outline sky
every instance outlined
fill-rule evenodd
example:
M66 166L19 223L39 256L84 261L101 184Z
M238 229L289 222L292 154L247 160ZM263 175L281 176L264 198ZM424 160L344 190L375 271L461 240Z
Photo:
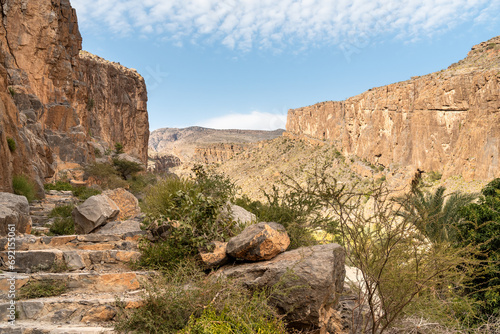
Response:
M269 130L285 127L287 110L330 100L343 100L372 88L409 79L413 76L423 75L443 69L465 57L472 46L500 34L500 0L224 0L70 0L77 12L84 50L137 70L145 78L148 90L148 111L151 130L167 127L186 127L194 125L222 129L246 129Z

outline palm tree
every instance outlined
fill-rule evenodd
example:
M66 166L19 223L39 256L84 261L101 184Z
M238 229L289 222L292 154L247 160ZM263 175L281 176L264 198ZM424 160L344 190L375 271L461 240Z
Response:
M445 196L446 188L441 186L436 189L435 192L423 191L421 185L419 181L417 186L413 186L408 196L396 198L395 201L402 206L402 210L396 214L411 221L420 232L433 242L446 241L450 241L455 239L455 230L454 226L462 219L460 215L460 209L470 203L477 198L477 194L466 194L459 192L454 192Z

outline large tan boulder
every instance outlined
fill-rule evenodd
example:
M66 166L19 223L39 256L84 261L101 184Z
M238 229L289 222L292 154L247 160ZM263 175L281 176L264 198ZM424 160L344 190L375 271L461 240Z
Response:
M257 224L251 225L244 229L242 233L230 239L227 246L227 254L235 258L253 261L257 261L268 260L285 251L291 242L284 227L278 223L270 222L262 222Z
M203 264L204 268L209 269L213 268L218 267L227 263L229 259L226 252L227 247L227 243L216 241L212 241L208 246L208 250L200 252L200 259Z
M120 212L119 208L113 200L104 194L96 195L89 198L82 204L74 208L72 214L75 224L75 232L78 234L88 234L100 226L108 222L116 219Z
M133 194L122 188L116 188L118 189L104 191L103 194L107 196L114 201L119 208L120 212L117 218L119 220L124 220L136 217L138 215L141 213L138 200Z
M341 321L336 310L344 285L345 267L345 251L339 244L329 244L310 247L304 247L280 254L271 260L224 267L215 273L215 277L225 277L239 280L251 289L276 288L271 299L272 303L284 314L290 326L300 329L319 329L321 333L336 333L340 332Z
M28 201L25 196L21 196L9 193L0 192L0 236L4 236L8 235L12 228L13 225L14 234L22 234L31 232L32 221L29 215L30 211Z

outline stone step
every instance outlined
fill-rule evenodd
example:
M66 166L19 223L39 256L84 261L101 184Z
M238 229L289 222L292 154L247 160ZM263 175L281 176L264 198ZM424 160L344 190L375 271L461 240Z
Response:
M67 287L67 291L84 293L88 291L118 293L137 290L141 288L143 283L156 273L149 271L134 271L122 272L100 273L92 271L90 272L50 273L19 274L13 273L6 273L0 274L0 302L6 302L11 287L10 283L15 281L15 290L18 295L21 288L27 284L39 283L44 281L59 285L62 284Z
M99 334L104 333L109 334L116 333L112 327L105 327L97 326L73 325L68 324L62 325L57 325L50 323L42 323L39 321L17 320L13 326L5 323L0 324L0 334L81 334Z
M43 271L48 272L54 272L71 270L101 270L105 271L116 270L127 270L130 262L137 260L141 256L138 251L108 249L102 250L88 250L76 249L72 250L50 249L42 249L39 250L15 251L13 268L9 266L8 259L9 255L7 251L0 252L0 270L20 272L26 273Z
M17 320L35 320L39 322L48 322L54 324L71 324L92 325L108 323L114 319L119 310L117 303L118 301L125 309L131 309L139 307L142 303L142 299L136 294L127 294L119 295L106 293L100 294L81 294L70 293L55 297L15 301L15 306L17 313ZM0 303L0 322L8 322L10 313L9 308L12 305L8 302Z
M131 232L120 235L110 234L111 235L101 234L73 235L59 236L41 236L27 235L16 238L15 249L18 251L37 250L57 248L61 250L77 249L88 250L104 250L108 249L127 250L133 250L137 249L137 242L141 236L145 234L142 230L135 232ZM8 242L8 237L0 238L0 251L5 250L9 247Z

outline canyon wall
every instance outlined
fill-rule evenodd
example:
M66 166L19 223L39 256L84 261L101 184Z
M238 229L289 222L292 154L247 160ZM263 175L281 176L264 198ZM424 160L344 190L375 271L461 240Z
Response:
M256 145L255 143L241 144L213 143L215 144L208 144L197 146L195 149L193 159L195 161L207 164L214 163L222 163L232 158L237 155L245 152Z
M330 143L346 154L354 154L371 162L387 166L391 164L412 165L425 171L441 171L445 176L460 175L467 179L478 179L487 180L500 176L499 152L500 148L500 36L474 46L465 59L443 71L374 89L340 102L331 101L289 111L286 125L287 135L324 141Z
M81 51L81 40L75 11L68 0L0 0L1 7L0 44L0 191L11 191L13 174L24 174L36 182L41 193L41 184L54 177L57 172L70 171L96 159L95 155L113 147L115 143L122 143L126 152L139 158L147 164L147 143L149 138L146 89L144 79L135 71ZM15 142L15 149L9 148L9 142Z

